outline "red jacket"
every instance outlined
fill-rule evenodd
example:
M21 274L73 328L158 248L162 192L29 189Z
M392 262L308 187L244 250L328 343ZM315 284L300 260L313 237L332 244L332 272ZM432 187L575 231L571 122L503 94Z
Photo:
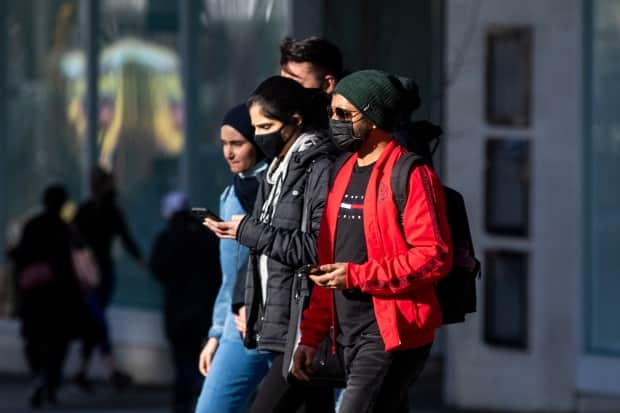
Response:
M392 140L386 147L373 168L365 194L363 223L369 261L361 264L348 263L346 278L346 288L356 288L372 296L376 320L387 351L420 347L433 341L435 329L441 325L441 310L434 291L434 283L448 273L451 265L451 244L443 188L439 179L430 168L424 165L416 167L410 177L408 197L402 225L392 192L391 183L392 170L396 161L407 151ZM318 240L318 256L320 264L333 263L336 224L340 205L347 188L357 157L355 153L341 168L328 195L322 218ZM309 306L305 311L301 326L301 344L317 347L327 335L331 325L335 325L333 290L314 286Z

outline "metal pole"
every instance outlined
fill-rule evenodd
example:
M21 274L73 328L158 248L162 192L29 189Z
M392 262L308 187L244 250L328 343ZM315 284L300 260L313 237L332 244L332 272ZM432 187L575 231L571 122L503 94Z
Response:
M7 170L6 166L7 162L7 122L8 118L7 113L8 106L6 101L8 100L6 66L8 65L7 39L8 35L6 1L0 1L0 249L0 262L4 262L5 258L4 249L6 245L6 236L8 220L7 202L9 195L8 193Z
M179 4L179 43L183 92L184 134L184 140L185 144L180 166L180 188L192 197L192 180L196 178L193 173L196 169L196 155L199 139L199 118L198 95L199 84L198 41L200 29L200 1L194 0L181 0Z
M83 14L82 27L85 41L84 48L86 52L86 78L87 88L86 97L87 119L87 129L84 144L85 169L83 176L83 194L88 193L88 177L90 169L97 163L98 156L97 152L98 120L98 105L99 49L98 38L99 26L100 0L89 0L79 4L84 7Z

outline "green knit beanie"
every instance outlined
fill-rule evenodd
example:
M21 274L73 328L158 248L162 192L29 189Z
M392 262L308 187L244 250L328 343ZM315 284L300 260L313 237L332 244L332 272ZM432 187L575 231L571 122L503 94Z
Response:
M350 102L368 119L382 129L391 132L402 117L404 106L410 107L412 99L418 101L417 106L419 106L419 96L417 88L412 80L377 70L363 70L352 73L340 80L336 86L334 93L340 94Z

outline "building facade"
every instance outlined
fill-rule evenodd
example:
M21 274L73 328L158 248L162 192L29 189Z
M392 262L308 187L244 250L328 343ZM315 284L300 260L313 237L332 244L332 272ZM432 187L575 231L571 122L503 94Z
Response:
M465 192L476 242L483 264L479 312L465 325L447 328L444 398L451 404L464 407L548 412L553 411L620 411L620 326L615 295L620 289L620 263L616 249L620 235L620 192L612 188L620 175L617 104L620 100L618 55L620 40L620 3L616 1L480 1L450 0L446 2L446 66L459 65L445 92L446 162L445 181Z

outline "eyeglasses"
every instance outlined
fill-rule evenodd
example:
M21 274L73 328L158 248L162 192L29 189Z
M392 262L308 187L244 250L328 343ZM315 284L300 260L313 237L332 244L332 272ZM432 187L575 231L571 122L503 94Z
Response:
M331 107L327 107L327 113L329 118L334 118L338 120L352 120L354 114L357 113L362 113L358 111L349 111L338 107L334 108L330 106Z

